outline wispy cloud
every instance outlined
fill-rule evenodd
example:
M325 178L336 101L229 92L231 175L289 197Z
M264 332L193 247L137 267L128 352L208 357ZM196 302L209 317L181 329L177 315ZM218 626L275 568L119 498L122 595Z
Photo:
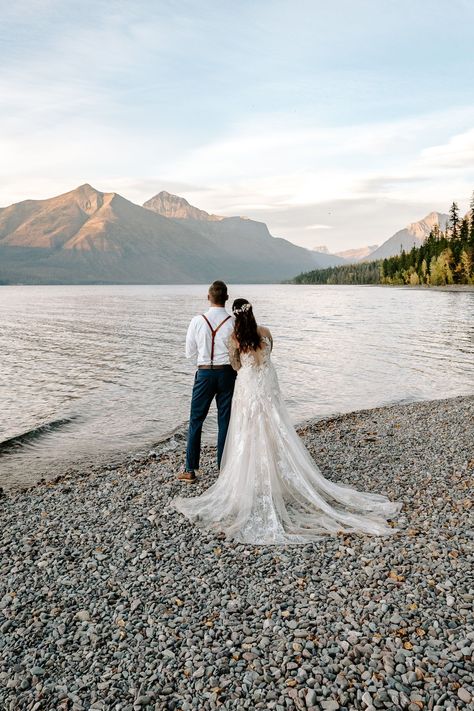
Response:
M321 224L311 224L313 225L308 225L304 228L307 230L322 230L333 229L333 225Z

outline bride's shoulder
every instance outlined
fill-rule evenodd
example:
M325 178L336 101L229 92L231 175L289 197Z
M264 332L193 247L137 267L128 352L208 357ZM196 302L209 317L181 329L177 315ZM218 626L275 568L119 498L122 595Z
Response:
M271 345L273 345L273 338L270 329L264 326L263 326L258 325L258 332L261 338L267 338Z

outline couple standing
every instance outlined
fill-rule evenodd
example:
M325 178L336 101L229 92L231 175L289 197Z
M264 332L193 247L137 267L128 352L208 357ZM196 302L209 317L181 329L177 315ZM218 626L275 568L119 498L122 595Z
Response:
M195 482L199 462L202 426L215 396L217 405L219 430L217 456L220 473L214 484L198 497L175 497L171 504L197 525L225 533L228 538L241 543L266 544L306 543L327 534L358 532L385 536L397 532L386 522L400 511L401 505L380 494L362 492L343 484L336 484L324 477L297 434L281 395L276 372L271 359L273 341L270 331L256 323L251 304L245 299L237 299L232 306L233 317L226 311L227 287L222 281L215 281L209 288L208 299L211 306L206 313L193 318L187 333L186 352L187 358L197 358L198 368L196 372L192 397L185 470L177 476L182 481Z

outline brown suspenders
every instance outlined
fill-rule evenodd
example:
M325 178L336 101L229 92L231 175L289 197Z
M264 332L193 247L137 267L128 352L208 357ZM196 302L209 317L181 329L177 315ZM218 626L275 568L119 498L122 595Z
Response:
M211 352L211 366L213 366L214 351L215 343L215 337L217 333L223 324L227 322L231 317L229 314L214 330L206 315L202 314L203 317L210 329L212 337Z

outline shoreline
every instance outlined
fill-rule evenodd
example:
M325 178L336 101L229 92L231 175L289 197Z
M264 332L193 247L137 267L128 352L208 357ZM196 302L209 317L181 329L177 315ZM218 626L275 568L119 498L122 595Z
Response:
M324 536L316 542L301 546L258 547L224 541L213 533L198 530L168 506L175 494L195 495L208 487L217 475L213 447L204 447L199 482L192 486L179 483L174 476L182 460L183 440L177 440L165 451L153 451L115 467L92 470L79 477L66 476L57 481L0 496L2 532L0 543L0 707L8 711L64 709L101 711L250 709L347 711L380 708L468 709L474 696L471 659L474 652L474 592L468 576L474 564L472 491L474 483L474 395L363 410L305 422L297 429L325 477L404 502L396 522L397 533L389 538L355 534Z
M442 291L465 292L470 292L474 291L474 284L457 284L435 285L411 285L405 284L403 285L399 285L400 287L410 289L427 290ZM396 285L381 285L384 286L398 286Z
M125 467L133 466L142 467L152 459L158 460L169 452L180 452L184 462L188 423L186 422L174 427L151 444L129 451L118 452L108 461L101 458L98 463L89 458L81 459L72 462L63 473L57 474L49 478L43 477L29 484L0 484L0 495L5 495L36 490L38 487L55 485L66 480L71 481L86 479L103 471L115 471ZM382 412L414 405L431 403L448 402L474 397L473 394L459 395L430 400L406 400L398 402L392 402L370 408L363 408L346 412L338 412L318 417L312 417L295 424L295 428L300 435L309 428L318 430L326 424L335 422L356 416L368 416L372 413ZM203 441L202 452L207 453L215 451L215 445Z
M393 284L375 283L359 284L343 283L339 284L305 283L297 283L293 281L282 282L293 286L316 287L342 287L346 286L355 287L366 287L373 288L378 287L389 288L398 288L412 290L422 290L464 292L470 292L474 291L474 284L451 284L441 285L419 284L415 285L405 284Z

